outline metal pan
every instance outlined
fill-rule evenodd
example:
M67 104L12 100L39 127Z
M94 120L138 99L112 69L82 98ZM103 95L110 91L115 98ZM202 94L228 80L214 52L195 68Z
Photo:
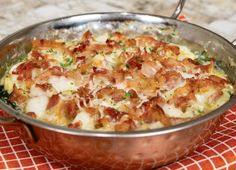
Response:
M234 94L228 102L216 110L208 114L194 120L171 127L144 131L126 132L127 133L115 132L98 132L72 129L51 125L31 118L10 107L2 101L0 101L0 108L10 114L11 117L0 117L0 124L4 126L13 126L16 131L29 146L55 160L85 169L149 169L161 166L177 160L191 152L204 142L213 133L223 117L223 113L233 105L236 101L236 97ZM84 30L89 29L97 33L102 32L122 29L133 34L149 32L153 34L159 34L164 39L188 44L194 49L205 49L213 55L220 63L234 85L236 81L236 68L234 63L236 63L236 52L235 43L231 43L222 37L210 31L196 25L189 23L180 21L176 19L182 10L185 0L181 0L171 18L154 15L133 13L97 13L71 16L52 20L44 22L28 27L13 34L7 37L0 42L0 77L4 72L7 64L15 62L20 54L26 53L30 50L32 38L45 38L58 39L56 38L70 39L81 34ZM175 38L170 39L170 35L163 35L156 31L155 27L164 27L178 32L181 39Z

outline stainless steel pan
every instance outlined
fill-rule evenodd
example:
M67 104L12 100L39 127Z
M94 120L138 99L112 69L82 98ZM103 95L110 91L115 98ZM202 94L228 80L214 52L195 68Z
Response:
M117 132L101 132L78 130L55 126L33 119L12 108L1 100L0 103L0 108L9 113L11 117L0 117L0 124L4 126L13 126L27 144L52 159L85 169L150 169L164 165L179 159L195 149L204 142L213 133L223 117L223 113L233 105L236 101L235 94L226 104L214 111L206 115L191 121L167 128L153 130L121 133ZM222 37L210 31L196 25L180 21L176 19L180 13L184 4L185 0L181 0L171 18L154 15L133 13L97 13L72 16L51 20L28 27L13 34L7 37L0 42L0 74L2 75L6 68L6 64L13 63L17 60L17 56L28 52L31 46L30 42L34 37L39 38L50 38L54 39L59 38L70 39L81 34L84 30L89 29L95 32L99 32L123 29L128 32L134 33L141 33L150 32L153 34L160 34L163 39L188 44L194 49L198 48L207 50L210 53L220 62L233 84L235 84L236 70L236 51L235 44L231 43ZM171 29L177 31L181 39L161 34L156 31L155 27L161 27Z

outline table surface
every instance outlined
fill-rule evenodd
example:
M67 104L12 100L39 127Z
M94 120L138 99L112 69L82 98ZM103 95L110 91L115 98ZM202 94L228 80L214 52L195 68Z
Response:
M0 0L0 39L22 28L38 22L54 18L83 13L92 12L110 12L119 11L139 12L162 15L166 16L170 16L175 7L177 0L168 0L164 1L150 0L100 0L49 0ZM189 169L193 170L198 169L236 169L236 105L233 108L226 112L226 116L220 127L214 135L204 144L190 155L177 162L161 168L161 170L178 169ZM187 21L200 25L217 33L223 36L230 41L236 39L236 0L211 0L201 1L188 0L185 5L182 15L187 16ZM38 169L42 170L49 169L71 169L71 168L51 160L36 152L32 149L27 147L23 141L16 135L12 129L0 127L0 169Z

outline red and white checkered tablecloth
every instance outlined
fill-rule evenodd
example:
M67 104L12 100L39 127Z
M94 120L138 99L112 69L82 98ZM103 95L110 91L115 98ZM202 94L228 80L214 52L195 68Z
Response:
M236 105L226 112L226 115L219 128L211 137L208 141L191 154L176 162L166 166L159 169L164 170L173 170L177 169L192 170L196 170L200 169L207 170L211 170L215 169L219 170L223 170L227 169L232 170L236 170ZM31 148L27 147L25 143L15 134L13 130L5 127L0 127L0 169L13 169L17 170L21 169L30 170L60 170L73 169L64 165L48 159L42 155Z

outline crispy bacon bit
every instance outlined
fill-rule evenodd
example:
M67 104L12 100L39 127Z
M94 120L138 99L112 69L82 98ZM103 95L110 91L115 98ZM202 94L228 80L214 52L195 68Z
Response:
M94 95L90 94L90 89L86 86L82 87L80 87L77 91L76 93L78 94L80 98L85 98L83 99L89 98L93 98L93 96Z
M127 68L131 68L132 69L136 68L140 70L142 68L142 64L143 60L142 61L141 57L137 56L133 57L132 58L128 60L127 65L126 63Z
M28 80L32 78L32 70L36 68L40 68L40 67L37 63L32 61L27 61L29 62L25 62L19 65L12 73L14 74L18 74L18 78L16 79L21 80Z
M168 45L167 45L163 48L167 51L168 50L172 51L175 55L179 55L180 54L180 50L178 46Z
M104 97L105 96L111 96L114 91L112 87L106 87L99 89L96 93L97 98L99 99Z
M19 88L18 90L14 84L13 91L10 95L9 100L13 102L16 102L20 104L26 102L28 98L24 93L24 91L23 90Z
M125 93L126 92L122 89L117 89L115 87L112 95L112 99L116 102L118 102L124 99Z
M33 112L27 112L26 114L31 117L35 119L36 117L37 119L37 115Z
M102 88L96 92L96 94L99 99L104 97L105 96L111 96L113 100L117 102L123 100L125 96L125 91L121 89L118 89L114 87L104 87L106 88Z
M114 128L115 128L115 131L125 132L126 131L134 130L135 128L135 124L133 120L132 119L128 119L130 120L127 120L118 124L116 124Z
M87 41L81 42L77 47L76 46L73 50L74 53L79 52L83 52L87 47L87 46L91 45L90 44L89 40L85 40Z
M91 32L89 30L85 32L82 37L82 41L93 40L94 40L94 39Z
M104 113L110 116L112 120L117 121L121 120L120 119L125 113L119 111L113 108L109 107L104 109Z
M85 107L85 109L84 107L85 111L91 115L98 115L96 116L100 115L100 113L98 109L93 107Z
M111 39L117 42L119 42L124 40L127 38L120 32L113 32L111 35Z
M46 91L50 86L50 84L46 83L44 84L37 84L34 86L38 87L44 91Z
M112 48L119 45L116 41L108 39L107 38L106 43L109 48Z
M86 57L84 56L79 56L81 57L76 57L76 62L79 64L84 64L85 62Z
M126 74L124 70L118 69L120 70L115 70L112 72L112 76L115 80L114 84L115 83L120 83L124 81L125 75Z
M83 124L79 121L77 121L77 122L69 124L68 126L69 128L73 128L80 129L82 125Z
M46 81L48 80L50 76L54 75L55 76L61 76L65 73L64 72L63 68L62 68L58 66L54 66L48 69L44 72L39 75L36 79L37 84L38 82L41 83L41 81Z
M132 101L130 102L137 103L139 100L139 98L135 90L131 89L128 91L128 92L130 100Z
M165 114L161 107L159 106L164 102L162 98L159 96L157 96L150 99L150 100L142 104L142 106L144 110L144 115L143 113L142 118L145 122L150 123L154 122L159 121L165 125L165 126L169 126L171 124L169 119Z
M54 94L56 95L52 95L49 100L47 107L47 109L49 109L57 105L58 104L60 99L59 94Z
M92 68L94 73L97 74L95 73L100 74L106 74L107 73L107 69L94 67Z
M65 102L64 105L65 111L67 115L70 119L74 119L77 114L78 108L78 107L75 101L73 100L69 100Z
M110 120L108 118L104 117L103 118L99 118L96 122L95 127L97 129L109 126Z
M136 37L135 39L137 43L137 46L141 46L146 47L144 46L153 47L159 48L158 47L166 45L166 43L161 41L159 41L155 39L151 36L145 35L141 35L143 36Z
M125 42L126 45L130 47L132 47L136 46L136 40L134 39L127 39Z
M174 103L176 107L181 108L184 112L188 106L190 106L192 101L196 99L194 93L194 89L192 88L193 84L191 84L188 81L184 87L181 87L175 90L174 94L171 100L170 99L170 103Z
M39 51L33 50L32 53L32 57L33 57L37 60L42 60L46 57L45 56L38 52Z

